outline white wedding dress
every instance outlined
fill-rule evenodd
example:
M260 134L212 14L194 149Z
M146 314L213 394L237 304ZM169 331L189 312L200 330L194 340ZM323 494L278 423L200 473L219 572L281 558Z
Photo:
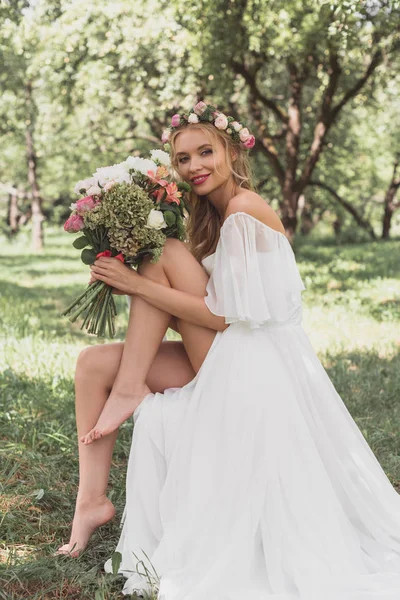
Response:
M187 386L147 395L134 414L134 432L127 477L126 502L122 533L117 549L123 555L120 570L127 578L124 594L151 590L138 559L160 576L158 600L400 600L400 499L319 361L301 325L301 293L304 288L287 238L244 212L230 215L224 222L216 252L202 262L210 275L205 301L212 313L224 316L230 325L224 332L218 332L199 372ZM105 570L111 571L111 560Z

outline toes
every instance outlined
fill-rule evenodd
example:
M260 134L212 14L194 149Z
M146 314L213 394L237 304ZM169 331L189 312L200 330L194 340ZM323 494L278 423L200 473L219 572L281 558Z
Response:
M75 550L73 549L77 546L76 545L75 543L71 548L71 544L66 544L62 546L54 553L54 555L65 556L67 555L72 557L75 558L79 557L79 550Z
M81 443L85 444L86 445L90 444L95 441L101 439L103 436L102 432L97 429L93 429L90 431L85 435L80 438Z

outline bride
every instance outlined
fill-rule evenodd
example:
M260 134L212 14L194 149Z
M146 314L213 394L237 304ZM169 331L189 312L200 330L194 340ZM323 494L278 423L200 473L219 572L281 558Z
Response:
M133 297L126 342L87 348L79 357L76 373L76 412L79 438L80 482L70 542L58 551L77 555L86 545L93 530L113 517L115 509L105 495L112 452L118 426L133 414L134 432L126 482L126 503L121 537L117 549L123 555L120 570L127 578L124 594L150 592L149 581L137 568L139 559L160 576L158 600L400 600L400 499L320 363L301 325L301 293L304 287L280 219L252 187L247 155L255 140L246 127L221 113L214 112L201 102L187 115L175 115L163 141L169 138L172 162L181 178L192 185L188 246L169 238L159 263L145 261L136 273L113 259L99 258L91 269L94 277ZM168 326L178 330L183 342L162 342Z

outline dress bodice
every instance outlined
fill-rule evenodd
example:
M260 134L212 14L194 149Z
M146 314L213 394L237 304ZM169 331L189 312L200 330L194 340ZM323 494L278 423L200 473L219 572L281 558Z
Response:
M215 252L211 254L202 259L202 264L209 276L211 276L213 270L214 264L215 255L216 253Z
M225 316L225 322L230 324L239 321L246 322L252 329L266 324L281 323L301 323L301 293L305 288L299 273L292 248L285 235L268 226L247 213L239 212L230 215L222 225L216 251L202 260L202 264L210 277L206 290L207 294L205 301L210 311L219 316Z

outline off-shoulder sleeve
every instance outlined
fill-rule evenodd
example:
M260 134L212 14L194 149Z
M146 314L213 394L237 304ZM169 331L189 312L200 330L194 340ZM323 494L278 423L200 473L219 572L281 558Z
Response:
M239 212L228 216L221 229L220 239L216 250L213 270L206 289L205 303L213 314L225 317L225 322L229 324L239 321L247 322L253 329L271 320L284 321L290 319L293 309L301 304L301 292L305 287L299 273L292 248L286 237L248 214Z

